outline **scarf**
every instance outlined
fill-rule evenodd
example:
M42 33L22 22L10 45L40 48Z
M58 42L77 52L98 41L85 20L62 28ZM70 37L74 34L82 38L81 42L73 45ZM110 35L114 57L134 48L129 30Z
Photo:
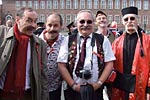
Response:
M14 35L16 38L16 39L12 53L10 60L8 64L6 75L6 80L5 78L3 93L3 97L8 98L21 98L23 96L25 89L26 72L26 64L27 60L26 62L27 56L27 50L29 38L30 37L19 32L17 25L16 23L14 26Z

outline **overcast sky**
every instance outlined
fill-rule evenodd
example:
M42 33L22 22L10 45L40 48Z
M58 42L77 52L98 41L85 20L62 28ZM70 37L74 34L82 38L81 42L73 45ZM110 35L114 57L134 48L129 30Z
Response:
M0 0L0 6L2 4L2 0Z

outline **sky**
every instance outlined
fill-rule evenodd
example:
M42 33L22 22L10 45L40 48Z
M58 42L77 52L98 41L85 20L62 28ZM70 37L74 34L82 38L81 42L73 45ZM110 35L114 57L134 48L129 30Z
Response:
M2 4L2 0L0 0L0 6Z

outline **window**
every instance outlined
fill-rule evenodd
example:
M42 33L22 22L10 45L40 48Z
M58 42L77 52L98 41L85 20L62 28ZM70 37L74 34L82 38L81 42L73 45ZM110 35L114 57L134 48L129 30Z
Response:
M40 9L45 9L45 1L40 1Z
M20 1L16 1L16 8L17 10L20 6Z
M115 15L114 20L115 22L116 20L117 24L120 24L120 16L119 15Z
M113 16L112 15L108 15L107 18L108 18L108 22L111 23L113 20Z
M98 9L99 8L98 3L99 5L99 0L94 0L94 4L93 8L96 9Z
M78 0L73 0L73 7L74 9L78 9Z
M34 1L34 7L35 9L39 9L39 2L38 1Z
M80 9L85 9L85 0L80 0Z
M140 11L141 7L141 0L136 0L136 6Z
M47 1L47 9L52 9L52 1Z
M127 0L122 0L122 9L127 7Z
M44 14L40 14L39 16L39 20L37 21L41 22L45 22L45 15Z
M143 26L145 23L147 26L148 22L148 16L146 15L143 16L143 22L142 20L143 24L142 22Z
M28 7L32 7L32 1L28 1Z
M120 9L120 0L115 0L115 9Z
M22 1L22 7L26 7L26 1Z
M64 9L64 0L60 0L60 9Z
M71 0L66 0L66 9L71 9Z
M75 21L76 20L77 14L73 14L72 16L72 20Z
M101 6L101 9L106 9L106 0L101 0L101 4L100 2Z
M108 0L108 9L113 9L113 0Z
M129 6L134 6L134 0L129 0Z
M58 9L58 0L53 0L53 9Z
M148 0L144 0L143 7L144 10L148 10L148 2L149 4Z
M71 16L72 15L68 14L66 16L66 24L69 25L67 24L71 23Z
M138 15L138 23L141 24L141 17L142 16Z
M87 9L92 9L92 1L91 0L87 0Z

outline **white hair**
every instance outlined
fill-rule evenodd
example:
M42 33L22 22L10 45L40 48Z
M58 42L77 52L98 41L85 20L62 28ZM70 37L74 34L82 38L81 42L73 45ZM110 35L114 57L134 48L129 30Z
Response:
M79 18L79 16L80 14L85 12L89 13L92 17L92 18L94 22L95 17L92 11L90 10L83 10L79 11L75 20L75 24Z

